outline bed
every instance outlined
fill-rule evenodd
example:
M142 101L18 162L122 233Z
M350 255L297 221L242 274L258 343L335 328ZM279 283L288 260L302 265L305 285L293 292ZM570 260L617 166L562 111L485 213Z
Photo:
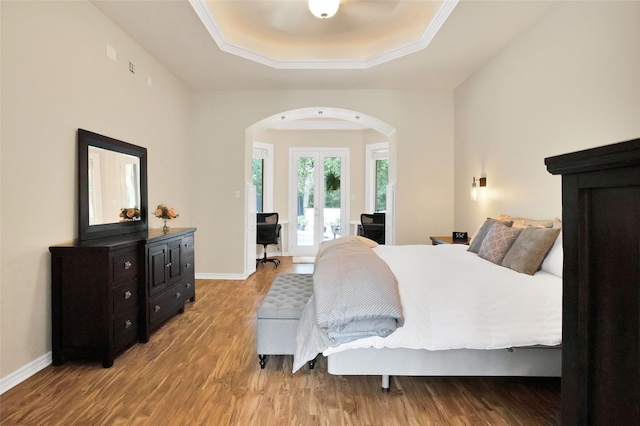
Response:
M540 226L502 220L482 223L486 231L476 236L476 251L483 240L494 235L487 232L498 223L521 231L508 231L515 234L497 264L463 245L436 245L391 246L377 245L360 237L348 237L323 246L317 255L314 273L314 295L305 308L299 323L294 360L294 372L320 352L328 358L328 373L343 375L381 375L383 391L388 389L390 375L469 376L534 376L559 377L561 372L562 272L562 240L559 227L556 222ZM319 315L316 309L318 295L317 276L328 270L333 274L329 286L345 291L337 309L343 311L345 303L353 303L350 291L365 285L370 276L379 277L382 273L371 266L361 267L361 263L350 257L352 251L369 251L390 270L397 283L397 291L401 304L401 316L394 311L391 320L396 320L398 326L390 332L358 338L338 340L329 338L325 327L319 327ZM521 272L523 251L537 250L540 260L533 271ZM546 241L541 245L540 238L532 238L539 247L532 248L530 234L541 236L544 232ZM349 254L327 255L341 248ZM369 294L372 290L365 288L361 292ZM391 310L385 306L382 310L385 314ZM520 235L526 228L528 237Z

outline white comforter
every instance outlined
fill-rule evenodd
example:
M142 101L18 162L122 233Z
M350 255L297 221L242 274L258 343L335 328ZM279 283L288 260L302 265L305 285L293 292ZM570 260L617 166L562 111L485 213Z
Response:
M562 278L540 270L532 277L492 263L466 251L467 245L443 245L389 246L381 245L373 249L388 264L398 281L405 321L404 325L387 337L370 337L331 347L322 347L322 354L327 355L354 348L406 348L436 350L459 349L496 349L521 346L540 345L557 345L561 343L562 293ZM300 346L311 345L306 349L298 349L293 371L298 369L314 351L313 343L305 342L303 336L314 336L313 324L301 318L296 344Z

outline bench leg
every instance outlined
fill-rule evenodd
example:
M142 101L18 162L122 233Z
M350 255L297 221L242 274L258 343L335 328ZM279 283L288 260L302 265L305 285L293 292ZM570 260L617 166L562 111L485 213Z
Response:
M258 355L260 360L260 368L263 369L264 369L266 364L266 360L267 356L265 355Z
M312 359L313 360L308 361L308 364L310 369L314 369L314 368L316 361L317 355L316 358Z

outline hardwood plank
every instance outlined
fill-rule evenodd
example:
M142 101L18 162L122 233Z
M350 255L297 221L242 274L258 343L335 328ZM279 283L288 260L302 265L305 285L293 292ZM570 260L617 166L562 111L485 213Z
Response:
M292 263L290 257L282 257L281 265L276 270L271 264L260 266L257 272L244 281L218 280L197 280L197 303L187 305L184 314L175 316L154 333L147 344L136 344L115 360L114 366L106 370L96 361L70 361L59 367L50 366L0 396L0 423L4 425L138 425L161 424L200 425L527 425L559 425L560 379L507 378L391 377L391 394L380 393L380 377L352 376L334 376L327 373L326 359L320 356L313 371L306 367L292 374L292 356L269 356L265 370L259 368L255 339L256 311L277 273L296 271L299 266Z

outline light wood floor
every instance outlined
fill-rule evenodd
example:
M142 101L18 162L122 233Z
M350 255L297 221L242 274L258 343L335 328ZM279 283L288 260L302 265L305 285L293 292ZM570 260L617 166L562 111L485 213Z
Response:
M255 313L277 272L311 272L311 265L292 265L290 257L283 257L281 266L275 271L271 264L260 266L258 271L245 281L215 280L197 280L197 302L186 306L186 312L171 319L144 344L136 344L115 360L113 368L103 369L99 361L72 361L58 367L50 366L2 395L0 399L0 424L6 425L335 425L559 425L560 379L391 377L391 394L380 393L380 377L334 376L327 373L325 360L320 356L314 370L305 368L292 375L292 356L270 356L264 370L260 370L255 347Z

